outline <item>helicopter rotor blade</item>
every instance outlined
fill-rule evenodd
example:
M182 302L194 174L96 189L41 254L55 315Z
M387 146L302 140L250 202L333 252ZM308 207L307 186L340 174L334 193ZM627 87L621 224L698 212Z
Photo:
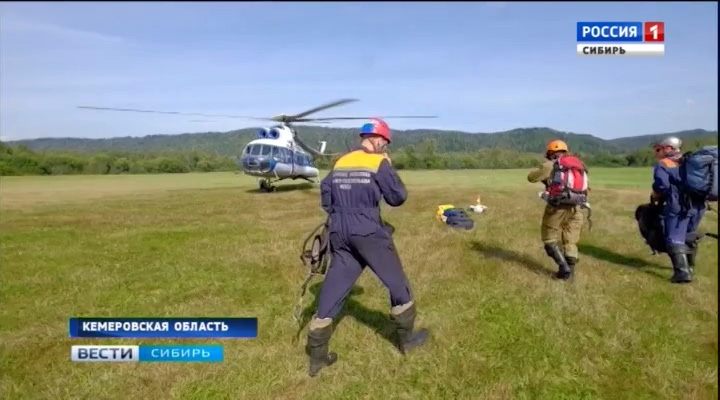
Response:
M192 116L211 117L236 118L241 119L251 119L258 120L271 121L274 119L248 116L220 115L214 114L192 113L169 111L145 110L125 108L96 107L94 106L78 106L78 108L83 109L114 111L116 111L146 113L167 114Z
M294 123L302 124L309 123L313 123L310 125L305 125L308 126L312 126L317 124L321 124L325 125L330 124L333 122L331 121L297 121ZM301 124L300 126L302 126Z
M373 117L336 117L314 118L305 118L297 120L299 122L312 122L321 121L344 120L366 120L378 118L379 119L420 119L439 118L436 116L383 116L379 117L375 116Z
M289 120L294 121L298 121L302 118L308 115L330 108L339 106L345 104L358 101L358 99L346 98L348 99L342 99L327 103L316 107L298 114L287 116Z
M330 108L357 101L357 99L347 98L327 103L295 115L281 115L269 118L249 116L226 115L197 113L192 113L172 111L149 110L126 108L120 108L89 106L78 106L78 108L83 109L113 111L147 113L210 117L215 117L241 119L248 119L262 121L273 121L288 124L296 122L301 122L330 123L331 121L348 120L366 120L375 118L386 119L416 119L439 118L436 116L405 116L363 117L335 117L313 118L305 118L305 116Z

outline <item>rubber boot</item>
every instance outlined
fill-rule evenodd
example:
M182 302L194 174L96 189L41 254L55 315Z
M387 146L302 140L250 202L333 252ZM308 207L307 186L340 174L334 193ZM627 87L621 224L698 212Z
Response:
M570 276L569 279L573 279L575 274L575 271L578 260L579 259L575 257L565 256L569 269Z
M329 349L329 341L332 335L333 326L330 323L325 326L315 328L311 326L308 336L306 349L310 358L309 375L312 377L316 376L321 369L334 363L337 359L337 354L328 351Z
M396 326L397 342L397 346L399 350L403 355L417 347L422 346L427 340L430 332L426 329L421 329L414 331L415 320L416 316L416 308L413 302L408 305L393 307L390 318Z
M673 283L688 283L692 281L688 257L690 250L687 246L675 244L669 247L669 253L673 266L673 275L670 280Z
M559 269L555 276L556 279L567 280L572 277L572 271L562 251L557 243L550 243L545 245L545 250L548 255L553 259L558 266Z
M689 246L689 251L687 255L688 264L689 268L690 275L694 275L694 270L696 259L698 249L698 245L699 244L695 243Z

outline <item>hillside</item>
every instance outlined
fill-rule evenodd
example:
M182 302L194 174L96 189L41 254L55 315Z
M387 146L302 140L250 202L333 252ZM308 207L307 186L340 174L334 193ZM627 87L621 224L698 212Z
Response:
M118 174L171 173L223 171L237 170L236 157L247 143L255 137L256 129L244 129L225 133L212 132L208 133L100 139L50 138L0 143L0 175ZM547 128L525 128L491 134L425 130L396 131L391 152L394 166L399 169L506 169L531 167L541 161L545 143L554 138L561 138L567 141L573 152L580 154L588 166L620 167L653 165L654 156L650 145L662 135L649 135L640 137L605 140L593 136L560 132ZM305 141L311 145L326 139L330 152L341 152L347 149L349 144L357 143L357 131L353 129L302 127L298 130ZM672 133L685 141L685 150L691 150L705 144L717 144L717 132L692 130ZM328 157L315 160L317 168L328 168L333 162Z
M646 135L627 137L610 140L609 143L610 143L622 149L638 150L648 145L667 135L657 134L653 135ZM707 131L703 129L693 129L674 133L672 134L679 137L685 141L699 141L704 142L710 140L717 140L718 132L716 131Z
M717 138L717 131L709 131L698 129L663 134L629 137L610 140L605 140L591 135L560 132L550 128L520 128L504 132L490 133L474 133L455 131L421 130L394 131L393 152L434 139L436 153L461 152L473 152L481 149L500 148L521 152L540 153L548 141L554 138L563 138L575 152L590 155L626 154L648 146L659 137L672 134L678 136L684 140L696 140L705 141ZM248 142L255 138L256 128L250 128L226 132L189 133L174 135L150 135L142 137L119 137L104 139L58 138L45 138L7 142L12 146L23 145L35 151L56 150L94 153L104 151L148 152L169 151L202 151L230 157L237 155ZM356 140L357 130L349 128L338 128L299 126L297 130L306 143L314 146L319 140L327 140L329 152L343 151Z

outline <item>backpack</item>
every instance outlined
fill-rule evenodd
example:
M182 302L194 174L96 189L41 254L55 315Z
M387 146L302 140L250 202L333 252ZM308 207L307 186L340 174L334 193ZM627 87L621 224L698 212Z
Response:
M444 210L443 214L446 218L445 223L449 226L455 228L461 228L467 230L471 230L474 226L474 222L463 209L457 208L451 208Z
M718 201L718 146L705 146L695 151L689 152L684 154L680 166L680 176L685 192L692 197L712 201Z
M564 155L554 160L553 168L551 177L547 191L547 199L548 203L554 206L563 205L584 205L587 201L587 196L589 184L588 172L582 161L577 157L573 155Z

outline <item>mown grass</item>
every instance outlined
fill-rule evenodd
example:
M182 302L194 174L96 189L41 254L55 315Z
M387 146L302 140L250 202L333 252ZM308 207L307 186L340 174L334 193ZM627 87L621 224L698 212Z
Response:
M411 196L402 208L384 207L384 217L398 228L394 237L419 306L419 324L430 328L433 336L429 345L403 359L384 338L389 332L387 292L369 271L364 273L348 301L330 347L339 353L339 362L313 379L306 376L305 333L291 317L304 273L298 258L303 237L323 219L317 188L284 186L274 194L257 193L253 179L229 173L140 176L3 177L0 181L1 362L3 399L332 399L336 398L631 399L717 399L718 335L717 241L708 237L702 244L695 282L683 286L669 285L670 263L666 256L651 257L632 218L635 206L647 200L650 169L596 169L592 171L593 230L583 234L578 275L573 285L549 279L554 269L538 238L543 203L536 197L540 187L526 183L523 171L402 171ZM220 343L226 347L223 364L73 364L68 358L71 344L134 344L170 342L161 340L72 340L67 337L68 316L199 316L258 316L260 337L251 340L187 341L194 343ZM489 210L477 217L474 231L451 231L433 218L437 204L467 206L479 195ZM701 230L717 234L717 215L709 212ZM307 318L319 286L316 280L304 304Z

